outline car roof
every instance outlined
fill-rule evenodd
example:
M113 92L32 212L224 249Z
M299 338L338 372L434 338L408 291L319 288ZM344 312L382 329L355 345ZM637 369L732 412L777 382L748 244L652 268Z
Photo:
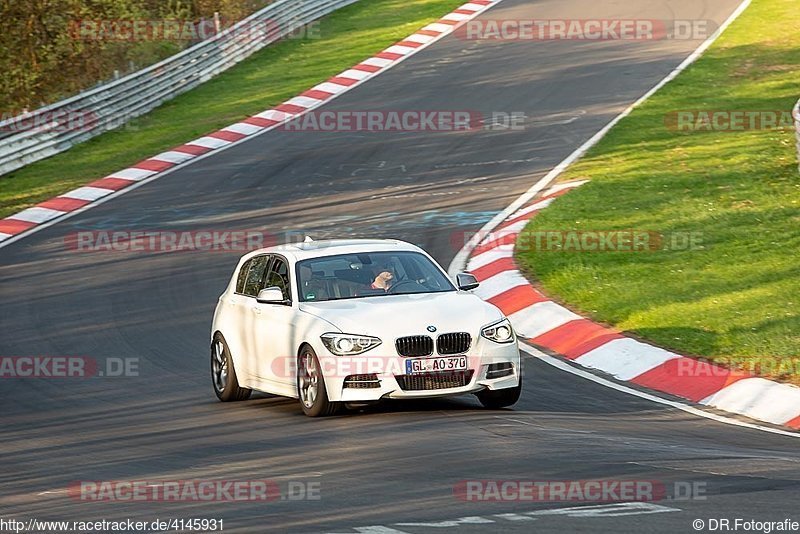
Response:
M251 252L247 256L251 256L268 253L276 253L281 254L296 261L312 258L343 254L392 251L404 251L423 252L419 247L403 241L390 239L332 239L328 240L309 241L268 247Z

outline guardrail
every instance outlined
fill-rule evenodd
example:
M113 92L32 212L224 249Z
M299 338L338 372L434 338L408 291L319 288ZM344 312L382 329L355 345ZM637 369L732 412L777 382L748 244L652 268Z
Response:
M162 103L208 80L259 50L311 22L358 0L279 0L218 34L160 62L121 78L40 109L0 122L0 175L47 157L57 154L106 131L119 127L128 121L153 109Z
M798 158L798 171L800 171L800 99L795 106L792 113L793 115L795 128L796 140L796 150Z

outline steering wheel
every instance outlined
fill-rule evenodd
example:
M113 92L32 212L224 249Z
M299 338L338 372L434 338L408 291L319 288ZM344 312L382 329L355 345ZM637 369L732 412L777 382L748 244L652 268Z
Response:
M415 280L407 279L398 282L394 284L389 288L388 293L394 293L399 288L403 286L409 285L413 285L424 288L420 283Z

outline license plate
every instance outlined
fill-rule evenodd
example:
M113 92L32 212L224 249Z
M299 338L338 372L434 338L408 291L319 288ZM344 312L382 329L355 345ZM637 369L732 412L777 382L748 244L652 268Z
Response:
M405 362L406 374L412 374L429 373L453 371L462 371L467 369L467 356L455 356L453 357L423 358L424 359L407 359Z

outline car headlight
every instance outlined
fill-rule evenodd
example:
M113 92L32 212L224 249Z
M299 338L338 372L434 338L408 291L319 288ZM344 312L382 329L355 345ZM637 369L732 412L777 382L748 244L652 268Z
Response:
M335 355L344 356L355 355L363 353L376 347L382 343L379 338L369 336L345 334L341 333L326 333L321 336L322 342L329 351Z
M510 322L507 318L485 327L481 331L481 335L490 340L499 343L511 343L514 339L514 333Z

